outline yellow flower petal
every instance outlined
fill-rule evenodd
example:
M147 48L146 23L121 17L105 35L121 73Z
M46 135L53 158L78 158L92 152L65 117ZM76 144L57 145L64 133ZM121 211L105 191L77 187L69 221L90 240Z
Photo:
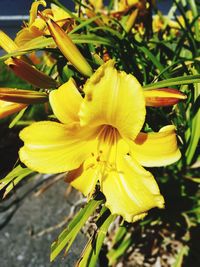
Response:
M26 27L21 30L17 33L17 35L15 39L16 44L21 48L27 44L25 43L27 43L37 37L44 35L44 31L46 27L47 27L45 22L41 18L37 18L33 24L30 27Z
M54 113L56 116L61 122L66 124L71 123L77 121L78 123L79 119L78 114L79 111L82 98L76 87L75 83L73 79L70 79L69 81L65 83L56 90L51 91L50 95L49 96L50 103Z
M117 214L123 216L124 219L129 222L133 222L144 217L149 209L156 207L163 208L164 202L163 198L160 194L158 186L151 173L147 171L139 165L136 161L132 160L130 156L127 156L118 158L117 169L110 172L103 179L101 183L101 190L104 194L106 198L106 205L110 210L112 214Z
M57 21L63 20L69 18L71 18L71 16L63 9L56 5L52 3L51 6L51 12L52 10L54 20Z
M42 0L32 3L30 11L30 13L29 26L31 26L34 22L36 20L38 11L38 6L40 5L44 5L42 6L46 7L46 2L43 0Z
M7 35L1 30L0 31L0 47L2 47L5 51L9 53L14 51L18 49L19 48L17 44Z
M84 129L81 131L79 127L74 126L70 128L65 125L58 123L45 121L41 122L34 123L30 126L27 127L20 132L20 137L24 142L24 146L20 150L19 155L22 162L31 169L43 173L58 173L63 172L77 168L81 165L84 160L88 157L91 152L92 144L92 139L91 135L90 130Z
M89 0L89 3L93 6L96 11L97 11L103 8L103 0Z
M126 138L133 139L137 136L143 125L145 117L145 102L142 88L136 78L123 72L118 72L114 67L114 62L110 60L99 68L87 82L84 87L85 97L79 113L81 125L88 125L97 126L105 124L106 125L110 125L117 128L122 137Z
M86 196L92 195L93 191L94 193L95 187L97 182L100 177L98 175L98 170L97 166L94 162L91 156L90 158L85 161L79 168L69 172L69 173L67 176L66 181L68 182L75 188Z
M181 154L177 146L176 134L175 133L175 127L172 125L162 127L158 133L140 133L134 142L130 143L131 149L131 153L132 157L136 159L139 163L146 167L163 166L171 164L175 162L181 158Z

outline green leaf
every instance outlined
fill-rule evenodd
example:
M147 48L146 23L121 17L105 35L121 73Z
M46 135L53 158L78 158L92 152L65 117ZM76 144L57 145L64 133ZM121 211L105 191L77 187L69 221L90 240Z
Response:
M198 104L198 100L200 96L200 83L195 83L194 86L194 101L193 108L196 104L197 107L196 108L197 112L190 118L191 120L190 132L191 134L189 140L190 140L189 143L188 147L186 151L187 160L187 164L189 165L191 164L195 153L197 148L200 137L200 108Z
M27 168L23 168L19 165L15 167L7 176L0 180L0 190L2 190L5 186L6 188L3 198L4 197L22 180L22 179L26 178L29 174L33 173L33 171Z
M52 262L65 247L65 253L67 253L77 235L85 223L92 214L96 209L103 201L101 198L100 200L96 198L89 201L84 208L79 211L72 220L69 224L67 228L59 235L58 240L53 243L51 247L51 251L50 260Z
M181 267L183 266L183 262L184 256L188 254L189 249L188 246L183 246L178 254L175 262L172 266L173 267Z
M100 45L105 45L114 47L116 45L112 42L113 41L108 39L110 38L101 37L95 34L74 34L70 35L70 36L72 40L75 44L84 43Z
M165 68L164 67L159 61L156 56L154 56L152 52L146 47L142 46L138 46L139 49L151 60L152 64L154 64L156 68L161 72L159 73L163 73L163 75L166 79L167 78L170 76L165 72L164 71Z
M113 243L112 241L113 245L117 243L123 238L125 237L123 236L125 236L127 232L127 228L124 226L119 226L118 231L116 233L115 237L113 239Z
M128 248L132 242L132 238L130 234L128 233L123 239L117 247L112 249L108 252L107 256L109 260L109 264L112 266L117 260L117 259L123 255Z
M89 19L87 19L81 23L70 32L70 34L73 34L84 27L87 26L96 20L102 17L103 16L98 15L100 16L96 16Z
M95 238L91 238L88 242L85 249L84 250L83 255L82 253L81 258L76 265L76 267L95 267L97 263L98 257L103 244L105 238L109 227L110 225L116 217L115 215L109 215L98 230L97 235L96 233Z
M196 1L194 0L188 0L189 3L191 7L191 9L193 16L196 20L194 24L195 28L195 36L198 42L199 40L200 42L200 33L199 26L199 22L198 17L199 19L199 13L198 8L196 4Z
M118 31L106 26L98 26L100 27L96 27L92 29L89 30L94 32L100 30L102 30L106 32L106 31L110 33L114 36L115 36L119 39L122 40L124 38L119 31Z
M12 128L20 121L24 114L27 109L27 107L26 107L19 112L18 113L13 119L10 123L9 126L10 130Z
M190 177L186 176L185 178L190 180L196 183L200 183L200 178L196 177Z
M9 53L1 57L0 56L0 61L4 61L9 58L11 57L15 57L30 53L36 50L39 50L47 48L55 45L55 43L52 37L47 38L43 36L40 36L26 43L26 45L19 50ZM108 38L101 37L94 34L69 34L70 37L75 44L82 44L86 43L90 44L103 45L110 46L114 47L114 43Z
M148 90L167 87L178 85L188 84L199 83L200 81L200 75L188 75L186 76L181 76L174 78L172 78L157 82L153 83L154 84L144 85L143 88L144 90Z

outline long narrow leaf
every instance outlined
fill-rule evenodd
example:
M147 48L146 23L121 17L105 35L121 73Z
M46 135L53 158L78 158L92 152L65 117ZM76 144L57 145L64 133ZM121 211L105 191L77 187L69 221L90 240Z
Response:
M95 267L97 263L98 257L101 249L109 227L112 222L115 218L117 216L113 215L110 215L104 222L100 228L99 227L98 232L95 238L95 240L93 240L93 238L90 239L79 262L77 263L76 267Z
M152 89L168 87L177 85L190 84L195 83L199 83L200 81L200 75L189 75L185 76L182 76L174 78L172 78L157 82L152 84L142 86L144 90L148 90Z
M51 247L51 250L50 261L53 261L64 248L66 247L65 252L66 254L75 239L80 230L91 215L95 210L103 201L104 200L98 200L94 199L89 202L88 202L84 208L79 211L69 224L67 228L59 235L58 240L53 243Z
M1 190L6 187L6 190L4 194L4 198L14 187L14 186L18 184L22 179L26 177L33 172L33 171L27 168L23 168L19 165L15 167L7 176L0 180L0 190Z

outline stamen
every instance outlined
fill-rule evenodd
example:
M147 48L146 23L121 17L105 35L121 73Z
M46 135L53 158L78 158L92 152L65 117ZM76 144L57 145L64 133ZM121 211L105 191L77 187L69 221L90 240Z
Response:
M118 130L114 127L110 125L103 125L101 128L97 138L98 138L98 145L97 150L96 161L101 165L100 168L100 174L102 178L106 177L105 173L110 170L116 169L116 160L117 146L117 142L119 138L119 134Z

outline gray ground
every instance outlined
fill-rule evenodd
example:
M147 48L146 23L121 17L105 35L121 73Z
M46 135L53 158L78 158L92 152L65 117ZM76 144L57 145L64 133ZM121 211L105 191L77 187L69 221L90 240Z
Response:
M44 234L41 236L33 236L37 233L61 222L69 215L71 206L68 200L73 203L77 201L79 197L76 193L71 193L67 198L65 197L66 185L63 181L59 181L44 193L37 197L32 193L27 196L21 204L12 218L1 231L0 238L0 267L54 267L52 266L60 267L73 267L80 254L80 253L84 246L86 239L82 234L80 234L67 256L63 258L63 254L57 257L56 261L52 263L49 262L50 248L51 243L55 240L58 235L64 228L59 229L49 233ZM27 185L17 190L18 197L22 191L27 191ZM5 212L0 214L0 223L4 217L5 219ZM5 206L9 200L3 203L2 203L0 207Z

